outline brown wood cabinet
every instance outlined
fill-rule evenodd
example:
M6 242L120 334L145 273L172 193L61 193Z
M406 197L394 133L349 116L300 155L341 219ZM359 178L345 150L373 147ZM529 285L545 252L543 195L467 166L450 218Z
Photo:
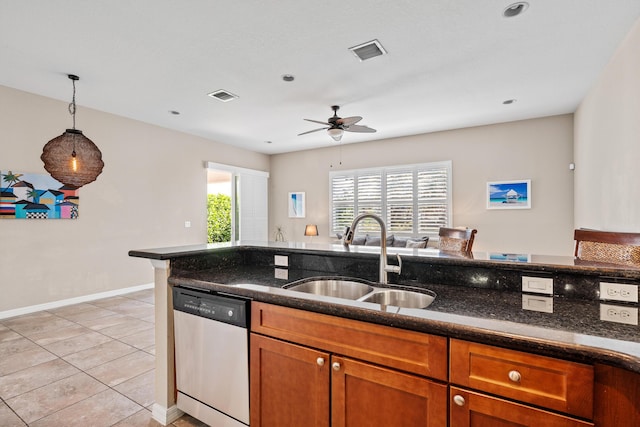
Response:
M588 419L593 419L594 370L592 366L475 343L454 339L450 339L450 383L485 392Z
M408 331L259 303L252 303L251 360L251 427L291 426L374 427L439 427L447 425L447 386L417 375L372 363L381 360L390 360L389 364L404 367L415 364L422 370L428 365L416 358L430 353L423 348L434 341L441 345L439 338L445 340L438 356L446 372L446 339L442 337L421 337ZM384 336L383 342L393 341L401 348L381 348L378 340ZM309 342L322 344L326 340L327 344L319 349L308 347ZM275 335L277 339L260 335L256 332ZM343 328L337 327L332 322L337 320ZM336 347L345 350L342 354L336 352ZM362 360L356 360L352 355L362 356Z
M482 344L405 330L253 301L251 325L251 427L309 426L314 427L406 426L453 427L636 427L640 426L640 375L622 369L599 364L594 366Z
M275 427L292 426L329 427L330 367L328 353L269 338L251 333L250 340L250 426Z
M462 389L451 386L450 425L457 427L581 427L594 426L594 424L528 406L483 394Z

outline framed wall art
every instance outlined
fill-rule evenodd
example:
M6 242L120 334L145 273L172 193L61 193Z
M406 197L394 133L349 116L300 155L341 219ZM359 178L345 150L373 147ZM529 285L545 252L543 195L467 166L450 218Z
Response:
M531 209L531 180L511 180L509 181L501 181L487 182L487 209Z
M290 192L288 195L288 214L289 218L305 218L305 192Z
M79 202L78 189L62 184L47 174L27 173L16 173L10 170L1 170L0 175L0 219L77 219L79 212Z

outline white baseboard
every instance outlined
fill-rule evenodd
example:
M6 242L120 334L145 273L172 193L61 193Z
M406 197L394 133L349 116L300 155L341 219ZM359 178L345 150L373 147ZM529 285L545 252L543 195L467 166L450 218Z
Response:
M8 318L61 307L86 302L111 297L125 294L143 290L154 288L154 283L147 284L130 287L109 291L88 295L61 300L47 303L24 307L16 309L4 311L0 311L0 320Z
M179 409L178 409L176 405L171 406L170 408L166 408L156 403L154 403L152 407L152 418L161 424L166 426L181 417L185 413Z

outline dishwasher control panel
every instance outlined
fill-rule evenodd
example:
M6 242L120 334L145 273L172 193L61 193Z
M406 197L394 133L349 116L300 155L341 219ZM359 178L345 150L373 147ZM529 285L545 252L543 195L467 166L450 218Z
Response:
M250 301L244 299L208 293L205 291L201 291L185 288L173 287L173 300L174 310L185 312L198 316L246 328Z

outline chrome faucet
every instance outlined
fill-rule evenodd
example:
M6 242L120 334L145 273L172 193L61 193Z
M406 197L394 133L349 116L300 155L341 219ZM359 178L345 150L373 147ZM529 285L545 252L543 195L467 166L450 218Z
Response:
M381 249L380 253L379 272L379 282L382 284L388 284L388 278L387 273L390 272L400 274L401 271L402 261L399 254L396 255L399 263L397 266L387 264L386 235L386 228L382 219L376 215L368 213L364 213L357 216L353 221L350 227L346 228L343 238L343 244L348 247L352 243L357 225L360 221L366 218L370 218L378 222L381 232L380 245Z

